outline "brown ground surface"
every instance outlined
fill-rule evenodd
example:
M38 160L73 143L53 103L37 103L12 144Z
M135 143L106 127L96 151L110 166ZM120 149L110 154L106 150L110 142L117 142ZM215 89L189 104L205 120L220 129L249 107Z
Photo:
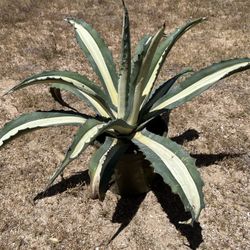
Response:
M184 141L184 147L197 158L197 164L205 182L204 192L207 207L202 211L199 222L192 227L176 223L184 216L180 201L159 181L146 196L132 199L120 199L109 191L104 203L89 198L87 185L88 179L84 171L93 149L89 149L81 158L71 164L66 172L67 180L51 190L50 196L33 202L33 198L43 190L48 178L60 161L71 140L75 128L64 127L38 130L24 135L11 142L1 149L0 168L0 249L152 249L246 249L250 249L250 219L249 150L250 146L249 87L249 71L228 78L193 101L173 111L170 126L170 136L178 136L191 129L199 132L199 139ZM72 28L62 19L69 16L81 17L94 26L106 40L113 52L114 57L118 62L120 45L121 10L119 1L105 0L49 0L34 1L30 0L15 1L11 0L0 0L0 92L2 93L19 81L29 75L49 69L66 69L87 74L91 79L95 77L76 44ZM207 16L209 20L185 35L172 52L161 74L161 79L168 78L184 67L191 66L195 69L229 58L250 56L250 2L246 0L201 1L173 0L164 1L152 0L146 1L126 0L130 12L133 46L142 34L154 32L162 22L166 22L166 32L170 32L190 18ZM26 89L0 99L0 126L22 113L40 109L47 110L59 107L50 96L45 86ZM112 242L108 244L112 237L121 226L122 230ZM67 96L70 101L76 105L80 105L77 99Z

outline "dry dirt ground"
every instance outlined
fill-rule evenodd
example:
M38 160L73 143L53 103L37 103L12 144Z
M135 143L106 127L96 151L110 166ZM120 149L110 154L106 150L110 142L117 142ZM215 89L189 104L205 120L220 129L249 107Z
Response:
M0 150L0 249L142 249L250 249L250 217L249 152L250 144L249 89L250 71L226 78L201 96L172 112L170 124L170 136L176 138L197 160L197 164L205 183L204 189L206 206L194 227L178 224L185 216L179 199L170 192L168 187L157 181L147 195L129 199L121 198L109 191L103 203L89 198L88 187L88 177L85 170L93 148L89 148L87 152L69 166L66 172L66 180L52 187L47 197L41 197L40 193L46 185L48 178L61 160L75 131L73 127L51 128L33 131L15 139ZM1 94L25 77L48 69L71 70L85 74L96 79L76 43L73 30L63 19L68 16L81 17L94 26L103 36L112 50L115 60L119 61L121 22L121 8L120 1L108 0L38 0L0 0L0 90ZM179 41L169 57L160 77L159 81L168 78L185 67L191 66L195 69L229 58L250 56L250 4L249 0L198 1L152 0L146 1L126 0L130 12L133 46L143 34L152 33L165 21L167 34L189 19L204 16L208 17L208 21L196 27ZM60 108L52 99L45 85L26 89L0 99L0 125L25 112ZM79 101L70 96L66 95L67 100L80 107ZM85 106L80 106L88 112L92 112ZM34 202L34 197L39 198Z

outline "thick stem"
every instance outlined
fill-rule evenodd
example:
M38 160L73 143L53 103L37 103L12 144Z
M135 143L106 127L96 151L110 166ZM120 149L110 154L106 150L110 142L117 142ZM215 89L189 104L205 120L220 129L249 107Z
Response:
M118 163L114 175L115 179L115 183L112 189L112 191L121 195L126 196L131 196L141 194L149 191L154 175L153 170L150 166L148 161L145 160L141 152L137 153L129 152L124 155Z

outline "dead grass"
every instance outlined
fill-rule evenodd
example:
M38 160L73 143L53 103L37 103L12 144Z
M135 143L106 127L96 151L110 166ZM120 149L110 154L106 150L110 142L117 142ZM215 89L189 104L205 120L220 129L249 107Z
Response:
M199 168L205 182L204 192L207 205L200 218L200 223L193 228L177 225L176 220L184 213L177 198L171 194L167 187L159 185L158 192L149 192L144 199L121 200L110 192L103 204L88 197L87 181L82 173L79 182L72 183L70 179L60 186L59 192L33 203L33 199L44 187L49 176L58 164L76 129L67 127L44 129L23 135L1 149L0 168L0 249L94 249L98 247L102 249L187 249L190 244L192 249L249 249L249 162L250 135L249 126L249 72L227 79L191 102L173 111L171 115L170 136L177 136L190 129L199 131L199 138L192 141L185 141L184 145L188 151L200 158L201 164ZM121 13L118 1L110 0L74 0L70 1L62 0L21 1L4 0L0 2L0 88L1 94L16 82L32 74L50 69L66 69L86 74L92 79L96 78L75 42L73 29L62 20L69 15L83 18L90 23L102 34L113 53L115 60L119 62ZM186 34L171 53L160 76L159 82L185 67L191 66L196 69L227 58L250 56L249 31L250 5L248 0L234 1L192 1L126 0L130 12L133 47L143 34L152 33L165 21L167 25L166 31L170 32L190 18L207 16L209 20ZM31 88L0 99L1 125L22 113L38 109L46 110L60 108L52 100L44 86ZM67 178L85 169L93 149L89 149L81 158L71 164L66 173ZM108 242L119 227L129 225L107 246ZM67 96L68 100L81 107L78 101ZM81 106L87 112L91 112L85 107Z
M0 3L0 18L1 22L6 23L11 23L13 24L17 22L25 21L30 15L33 9L35 8L36 4L37 1L33 0L22 0L18 1L12 0L1 0Z

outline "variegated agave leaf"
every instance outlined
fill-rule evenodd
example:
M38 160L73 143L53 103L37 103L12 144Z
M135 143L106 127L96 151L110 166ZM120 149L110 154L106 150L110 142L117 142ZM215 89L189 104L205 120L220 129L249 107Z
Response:
M24 114L17 118L5 124L5 125L0 131L0 147L6 141L12 137L17 135L20 132L29 129L41 128L53 126L66 126L64 125L79 126L84 124L89 117L86 115L82 115L78 113L63 111L40 111Z
M129 86L131 71L131 52L130 37L129 18L127 9L123 1L124 12L123 23L122 41L121 62L120 75L118 85L118 118L123 118L124 120L126 113L126 109L128 100Z
M188 73L192 72L192 69L188 68L189 69L185 69L181 72L175 76L163 83L156 87L155 88L152 92L148 100L145 104L141 109L140 114L139 121L142 122L146 120L145 117L147 117L147 114L153 105L162 97L166 95L170 89L176 82L179 78ZM144 117L144 120L142 120L142 117Z
M87 94L80 89L73 86L67 83L53 83L50 92L51 90L52 95L56 101L57 101L63 106L65 106L71 109L76 110L73 108L68 104L64 101L61 95L61 91L59 90L63 90L69 92L73 94L81 100L88 104L92 108L101 116L108 118L113 118L116 113L113 109L109 108L102 98L95 96Z
M107 95L112 104L117 107L118 103L118 95L117 90L118 78L115 67L112 57L111 53L98 33L88 24L82 20L72 18L68 18L67 21L74 26L76 33L76 37L79 45L88 59L94 70L98 76L101 81Z
M84 76L74 72L64 71L48 71L43 73L32 76L24 80L19 84L14 87L6 93L11 93L15 91L32 85L45 83L50 84L62 84L59 86L64 86L65 90L71 91L73 94L80 93L85 97L93 108L101 112L102 115L106 117L112 116L116 114L115 110L106 102L107 99L104 92L97 85L93 83ZM66 85L68 86L66 90Z
M142 59L141 66L138 72L135 85L135 89L132 101L132 108L129 114L127 121L129 124L133 125L137 124L140 109L143 99L142 93L146 83L145 78L150 67L151 63L151 61L162 37L163 37L165 26L164 24L156 33L149 42L145 55Z
M194 26L205 20L205 18L200 18L191 21L187 23L168 36L161 42L156 51L153 58L145 81L146 85L143 91L143 96L148 97L153 87L159 73L169 53L174 45L178 40L180 38L190 29Z
M154 111L164 109L171 109L181 105L186 102L199 95L210 87L215 83L221 79L225 78L233 74L250 68L250 58L243 58L241 59L233 59L225 61L215 64L195 73L190 77L183 82L179 84L174 86L174 88L170 88L169 92L155 103L150 111Z
M148 35L146 35L140 40L136 48L135 54L132 60L131 65L132 63L131 70L131 75L129 84L128 89L128 98L127 96L128 101L126 109L125 120L127 121L129 117L134 104L133 99L134 101L134 96L135 92L136 84L138 80L139 74L140 69L142 66L143 59L149 47L152 37Z
M121 134L126 133L131 133L133 129L134 128L126 124L123 120L115 120L107 122L102 122L95 119L88 119L79 129L76 134L72 143L66 154L65 158L62 163L57 169L50 179L49 183L49 187L51 185L60 174L62 174L65 168L68 164L79 156L100 134L105 133L103 132L109 133L113 136L114 134L112 131L117 132ZM110 132L112 129L111 134Z
M11 93L15 91L35 84L48 83L67 83L80 89L90 94L94 95L98 95L104 97L104 93L103 92L97 85L93 83L86 77L75 72L65 71L47 71L39 74L34 75L24 80L20 83L12 88L6 93Z
M146 159L150 161L155 172L156 173L163 177L164 182L170 186L173 192L179 195L184 205L185 210L189 211L192 215L193 220L197 220L199 216L201 209L204 208L204 199L202 191L203 182L195 165L195 160L188 155L179 145L167 138L161 137L149 132L145 130L146 131L136 133L132 141L136 144L146 157Z
M102 200L104 199L106 191L107 191L109 186L110 180L114 172L114 169L119 159L125 152L129 148L129 144L125 141L114 138L107 137L104 143L94 154L91 159L89 166L89 172L91 179L91 183L90 185L92 198L98 198Z

